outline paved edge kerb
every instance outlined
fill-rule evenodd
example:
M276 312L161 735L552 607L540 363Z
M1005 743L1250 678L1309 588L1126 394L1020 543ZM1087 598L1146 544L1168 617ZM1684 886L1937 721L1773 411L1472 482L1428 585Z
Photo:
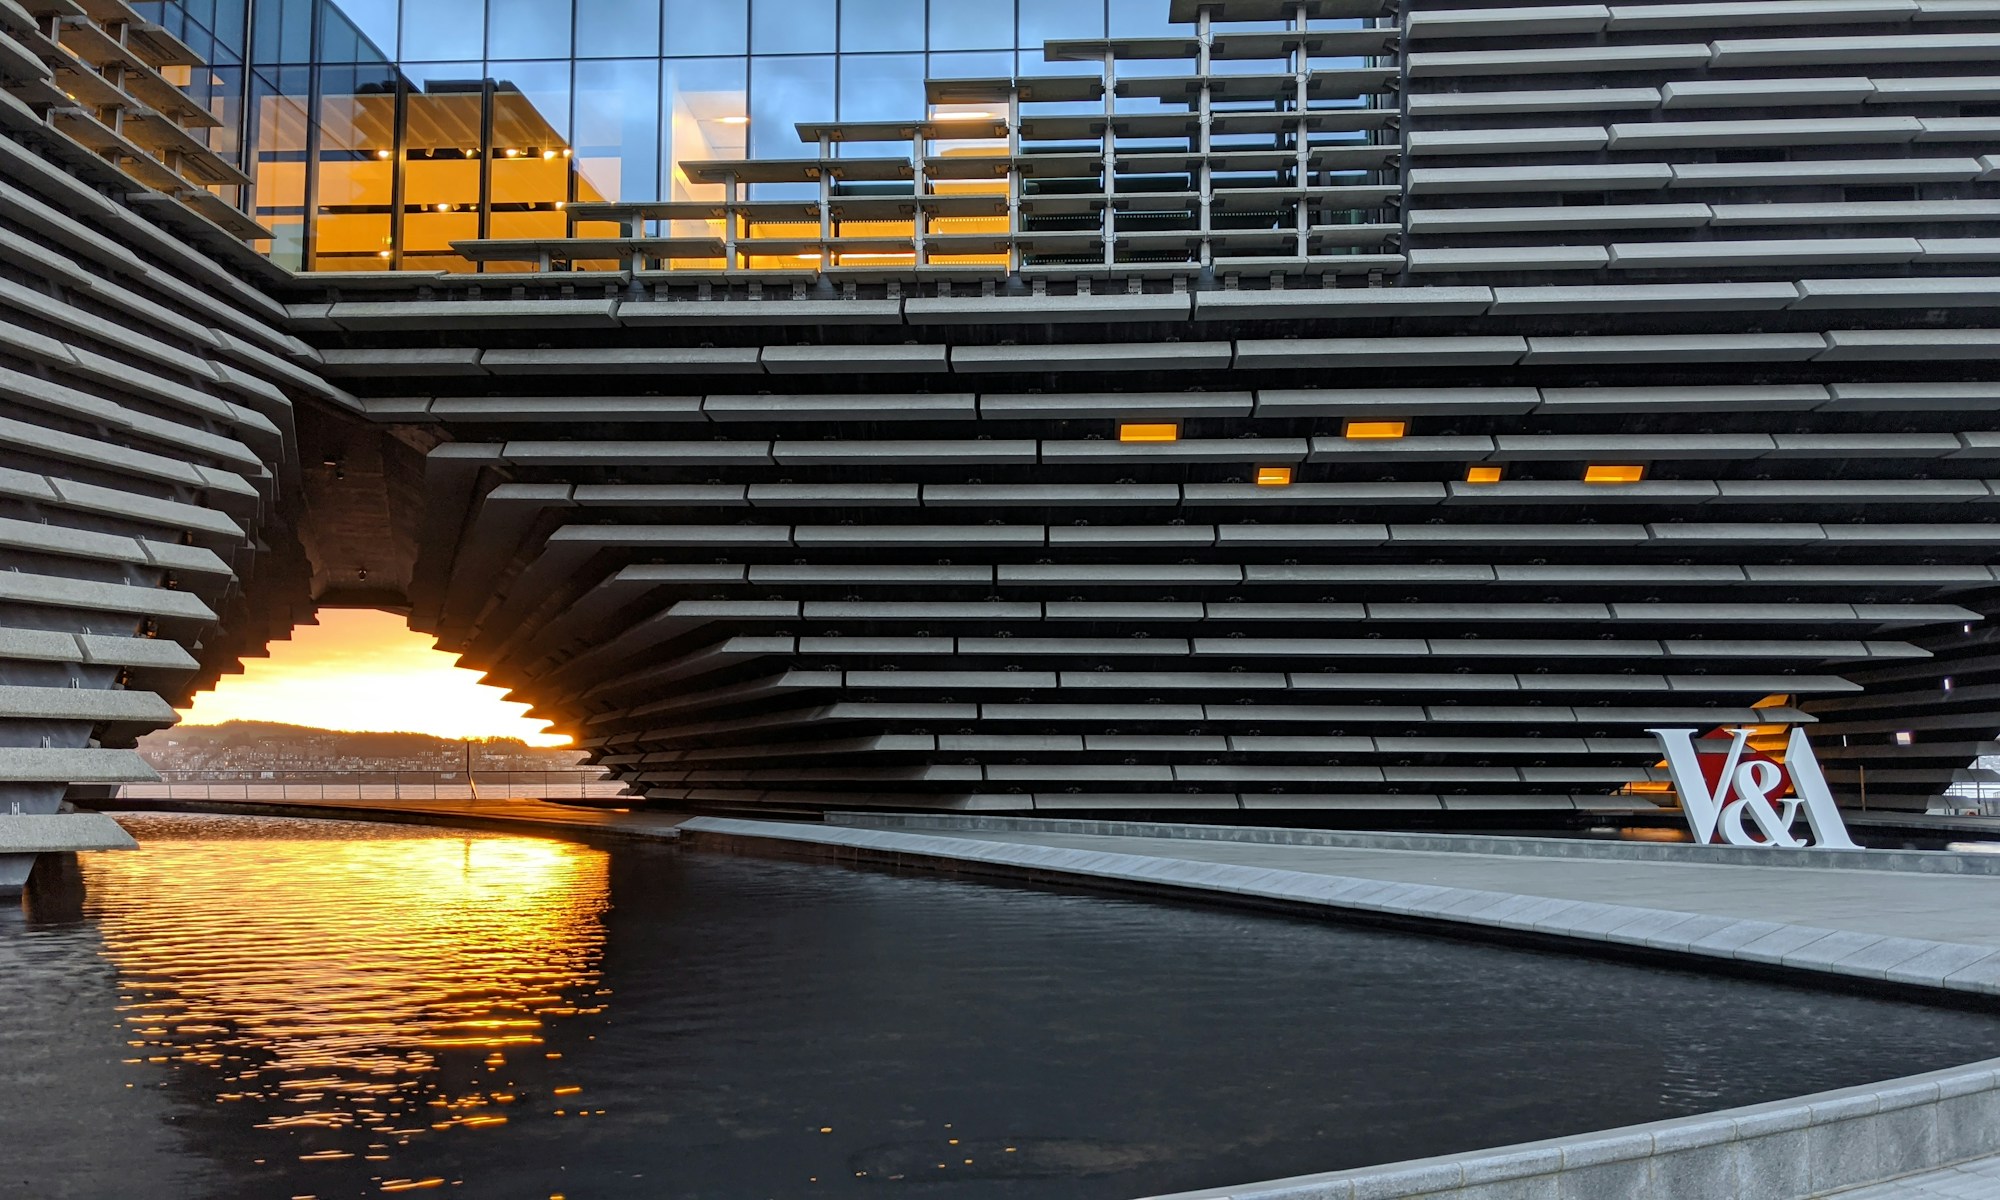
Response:
M1733 846L1611 841L1556 837L1317 829L1275 826L1244 826L1152 821L1128 821L942 813L828 812L826 822L835 826L966 833L1045 833L1150 837L1182 840L1521 857L1537 857L1829 870L1857 870L1946 875L2000 875L2000 855L1895 849L1777 851Z

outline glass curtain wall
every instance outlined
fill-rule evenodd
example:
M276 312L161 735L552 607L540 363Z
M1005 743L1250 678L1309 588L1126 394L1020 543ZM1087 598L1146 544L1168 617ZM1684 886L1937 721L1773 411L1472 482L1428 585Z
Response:
M139 5L215 63L194 86L230 124L215 136L256 181L246 207L278 236L269 251L285 266L318 270L477 269L452 250L451 242L476 237L534 239L561 236L573 201L712 199L720 186L689 177L682 164L705 159L806 156L793 127L799 121L903 118L924 112L924 78L984 78L1096 71L1093 63L1043 62L1045 40L1166 33L1167 0L329 0L166 0ZM849 145L842 152L867 155L906 152L908 148ZM1183 64L1131 64L1127 72L1167 73ZM759 197L782 198L784 185L763 185ZM1268 69L1271 64L1231 63L1229 69Z

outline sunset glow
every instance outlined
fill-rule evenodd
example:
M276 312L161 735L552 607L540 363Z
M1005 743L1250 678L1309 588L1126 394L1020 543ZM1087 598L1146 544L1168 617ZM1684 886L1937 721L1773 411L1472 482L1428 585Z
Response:
M378 610L328 609L318 613L319 625L297 627L290 640L270 644L268 658L245 660L243 674L223 677L213 690L200 694L181 716L186 725L214 725L233 720L269 721L347 731L416 732L451 738L514 737L537 746L566 746L571 739L547 732L549 722L525 717L527 704L503 700L503 689L481 683L479 672L455 666L454 656L434 648L431 637L409 630L402 616Z

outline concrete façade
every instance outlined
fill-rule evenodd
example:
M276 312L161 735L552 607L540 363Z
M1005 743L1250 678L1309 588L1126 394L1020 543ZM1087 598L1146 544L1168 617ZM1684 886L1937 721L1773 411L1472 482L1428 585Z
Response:
M651 223L694 219L664 203L574 213L625 233L460 247L511 272L291 275L249 250L134 86L90 112L74 98L79 20L147 60L146 23L53 0L0 0L0 781L0 812L40 813L148 773L129 745L195 692L327 604L390 606L535 706L652 801L748 813L879 807L1076 812L1377 810L1381 816L1650 807L1662 777L1647 726L1806 723L1842 801L1919 810L1994 748L2000 660L1987 650L1996 586L2000 212L2000 1L1909 0L1394 9L1371 0L1186 3L1187 39L1052 44L1050 54L1101 61L1102 77L934 84L934 98L999 104L989 193L953 192L967 160L837 157L835 143L883 140L876 126L802 125L816 157L708 166L716 237L654 237ZM996 200L1005 230L973 245L940 218ZM809 182L820 194L776 214L745 186ZM1359 67L1314 68L1312 39L1346 37ZM1228 58L1290 53L1291 72L1231 74Z

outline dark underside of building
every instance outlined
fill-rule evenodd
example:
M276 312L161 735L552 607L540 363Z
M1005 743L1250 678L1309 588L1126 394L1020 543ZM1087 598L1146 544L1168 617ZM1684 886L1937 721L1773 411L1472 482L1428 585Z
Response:
M2000 2L1842 0L1511 7L1365 0L1174 0L1185 37L1051 45L1097 75L932 84L936 105L977 105L978 138L918 112L902 127L802 126L799 156L691 168L710 194L654 204L576 203L549 238L473 238L457 249L486 270L290 273L246 246L179 144L147 120L85 111L58 55L98 33L148 59L120 4L0 0L0 733L0 798L34 814L146 775L131 740L321 606L387 606L504 685L655 804L784 814L867 807L1135 813L1292 823L1515 822L1670 806L1653 729L1806 725L1841 803L1921 811L1995 751L2000 460ZM901 159L841 153L897 135ZM926 157L946 135L984 150Z

